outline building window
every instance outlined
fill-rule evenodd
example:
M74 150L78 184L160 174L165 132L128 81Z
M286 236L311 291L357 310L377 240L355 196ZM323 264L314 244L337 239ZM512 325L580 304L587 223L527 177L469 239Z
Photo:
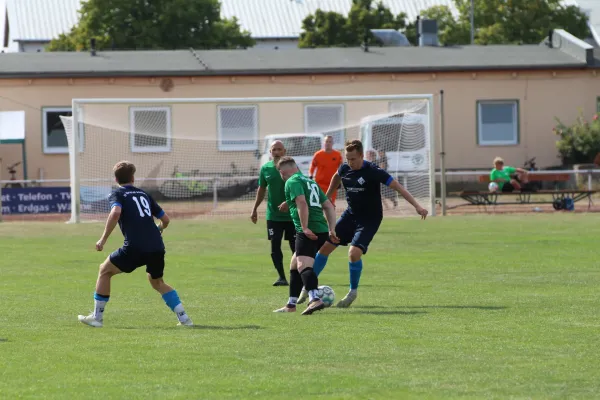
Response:
M130 107L131 152L167 152L171 151L171 110L167 107Z
M518 101L514 100L503 100L499 101L479 101L477 104L477 136L478 144L484 146L492 146L515 145L519 144L519 138Z
M72 117L72 107L46 107L42 109L43 139L43 152L46 154L68 154L69 152L66 130L60 117ZM83 123L79 123L79 136L80 152L83 152L85 136Z
M304 114L305 114L304 123L306 133L320 133L333 136L334 140L334 147L340 149L344 147L345 134L344 125L344 104L312 104L310 105L305 105Z
M258 149L258 107L254 105L249 106L218 106L218 149L222 151L249 151Z
M596 100L597 111L595 112L600 113L600 96L598 96Z

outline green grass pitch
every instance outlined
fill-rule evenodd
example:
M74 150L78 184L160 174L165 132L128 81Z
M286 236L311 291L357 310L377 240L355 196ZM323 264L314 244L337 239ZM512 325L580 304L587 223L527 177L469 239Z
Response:
M77 322L77 314L90 312L98 264L123 240L117 230L101 254L93 250L102 229L102 224L0 223L0 398L201 399L299 399L496 398L592 398L600 396L600 261L600 229L595 215L546 214L525 216L482 216L385 220L365 259L359 298L351 309L329 309L311 316L271 313L287 301L287 289L270 286L276 277L271 263L264 222L256 226L245 220L215 221L174 221L165 234L167 249L166 281L177 289L197 329L176 328L176 318L147 283L144 271L114 277L103 329L92 329ZM333 254L319 282L332 286L338 299L346 293L349 278L345 248Z

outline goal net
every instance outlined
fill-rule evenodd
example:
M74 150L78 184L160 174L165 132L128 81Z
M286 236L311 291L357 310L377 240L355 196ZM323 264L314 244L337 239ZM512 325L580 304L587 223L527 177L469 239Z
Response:
M432 95L412 95L408 96L375 96L280 98L190 99L103 99L73 100L73 117L62 117L69 143L71 183L71 222L77 222L103 219L109 209L107 197L115 185L112 168L118 161L127 160L136 164L135 184L152 195L171 216L177 218L232 217L249 215L257 192L260 167L270 160L269 147L274 140L282 140L289 155L294 157L303 172L307 174L314 153L322 148L324 135L334 136L334 148L342 151L346 140L359 139L363 142L365 159L373 162L385 169L402 184L433 214L435 207L435 183L433 150ZM415 216L414 209L393 190L381 186L385 213ZM338 193L336 205L339 212L346 207L343 186ZM264 215L265 204L258 210Z

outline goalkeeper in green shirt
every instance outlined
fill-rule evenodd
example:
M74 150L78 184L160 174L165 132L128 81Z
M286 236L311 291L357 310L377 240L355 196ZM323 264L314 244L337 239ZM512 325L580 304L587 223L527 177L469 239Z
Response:
M497 156L494 160L494 168L490 174L490 182L496 182L498 185L498 190L507 193L522 189L521 185L527 183L527 171L523 169L504 165L504 160Z
M254 206L251 215L251 221L256 225L258 218L257 210L268 192L266 214L268 238L271 243L271 257L275 268L280 276L273 286L288 286L285 274L281 247L283 238L288 241L292 253L294 252L295 234L295 228L290 216L285 200L284 187L284 183L275 165L278 160L285 155L286 149L281 141L277 140L270 145L270 152L273 159L262 166L259 175L259 185Z
M295 312L297 301L303 286L308 293L310 301L302 315L309 315L318 310L322 310L325 306L318 294L318 279L313 269L314 260L317 253L324 243L329 240L333 243L340 243L335 233L336 216L334 206L316 182L303 175L292 157L282 157L278 162L277 167L285 184L285 197L296 232L295 251L290 264L290 278L289 299L287 305L273 312Z

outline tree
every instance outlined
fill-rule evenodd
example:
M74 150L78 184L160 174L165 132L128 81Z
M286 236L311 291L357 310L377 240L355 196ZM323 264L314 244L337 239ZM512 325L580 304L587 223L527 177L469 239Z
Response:
M563 163L563 165L568 165L594 162L595 158L600 152L600 121L598 113L594 114L591 121L587 121L581 112L575 122L569 126L566 125L557 118L555 118L557 123L553 131L559 138L556 145Z
M307 16L302 23L303 31L300 36L299 47L307 48L312 47L336 47L357 46L366 41L373 42L374 38L369 29L404 29L406 25L406 14L402 13L396 16L380 1L376 3L372 0L354 0L351 9L347 17L335 12L326 12L319 9L312 15Z
M584 38L589 35L586 15L576 6L563 6L561 0L474 0L475 44L538 44L547 36L550 29L562 28L577 37ZM455 18L447 7L433 7L423 11L421 15L425 17L438 19L438 23L440 30L440 43L448 45L470 43L470 20L471 0L454 0L459 15Z
M90 39L96 38L96 49L167 49L196 48L204 49L245 47L252 46L254 42L249 33L241 30L236 19L222 19L220 15L220 4L218 0L89 0L81 4L79 23L66 34L62 34L49 44L48 51L60 51L87 50L90 46Z

